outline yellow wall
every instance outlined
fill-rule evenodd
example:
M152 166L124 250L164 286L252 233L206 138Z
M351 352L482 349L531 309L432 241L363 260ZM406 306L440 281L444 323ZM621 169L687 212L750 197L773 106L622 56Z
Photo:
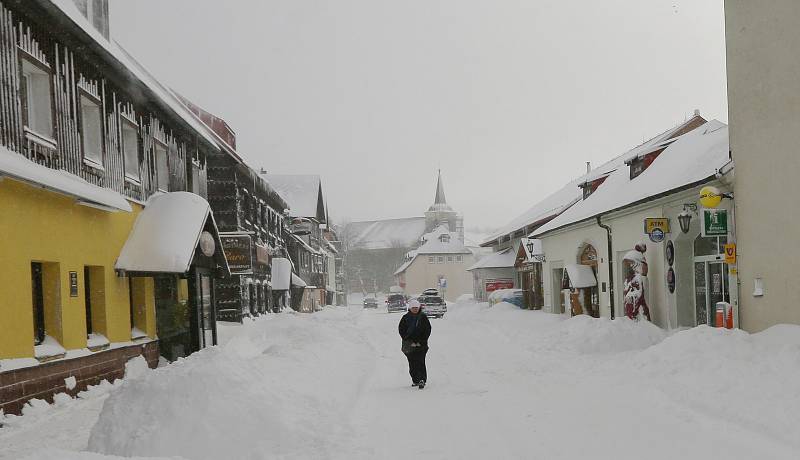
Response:
M9 179L0 180L0 358L33 357L33 329L31 261L43 262L47 334L57 339L67 350L86 347L86 333L84 295L84 265L103 267L104 300L96 303L92 318L97 318L97 331L104 333L111 342L130 341L130 304L127 278L117 277L113 269L114 264L138 214L142 208L133 203L134 212L108 212L77 205L74 199ZM151 281L150 293L151 300L147 306L145 331L151 337L155 337L155 315ZM78 273L78 296L70 297L69 271Z

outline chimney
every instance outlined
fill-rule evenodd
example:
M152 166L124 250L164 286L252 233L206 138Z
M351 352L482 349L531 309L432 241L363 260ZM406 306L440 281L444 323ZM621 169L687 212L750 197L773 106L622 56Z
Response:
M694 111L694 115L695 117L699 117L700 115L700 111L699 109L695 109Z
M587 174L591 172L591 164L590 162L586 162L586 172Z

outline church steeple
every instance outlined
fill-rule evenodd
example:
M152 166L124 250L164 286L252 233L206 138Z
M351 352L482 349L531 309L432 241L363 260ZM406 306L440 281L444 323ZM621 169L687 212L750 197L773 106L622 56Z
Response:
M446 204L446 200L443 186L441 174L441 170L439 168L438 172L437 187L434 204Z

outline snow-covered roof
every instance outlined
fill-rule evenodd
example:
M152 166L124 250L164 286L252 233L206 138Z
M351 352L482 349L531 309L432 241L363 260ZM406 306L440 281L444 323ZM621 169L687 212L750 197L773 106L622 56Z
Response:
M465 246L458 233L449 231L449 228L445 225L441 225L431 232L421 236L425 242L415 251L417 255L428 254L471 254L471 251ZM446 238L443 241L442 237Z
M50 0L54 5L81 29L95 42L106 51L133 75L180 118L185 122L198 134L214 147L219 148L218 144L205 128L204 124L192 113L186 107L168 88L163 85L141 64L135 59L115 41L106 39L83 15L78 9L73 0Z
M530 236L538 236L552 230L595 217L603 213L618 209L673 190L712 178L718 169L729 161L728 127L723 122L712 120L677 138L638 176L631 181L628 167L616 169L590 196L574 205L552 220L533 232Z
M487 245L499 237L508 234L525 227L531 225L558 214L578 201L580 194L580 190L578 186L582 182L578 180L573 180L559 190L540 201L523 213L505 225L482 244Z
M319 175L294 175L272 174L262 174L262 176L278 193L288 204L290 211L290 215L294 217L321 218L324 220L324 216L318 216L320 192L321 188L321 179Z
M291 273L291 285L295 287L305 287L309 286L307 284L301 277L294 273Z
M115 269L133 272L183 273L188 272L203 229L208 218L213 220L210 206L206 200L198 195L188 192L157 193L149 198L143 211L139 214L115 264ZM217 252L222 250L218 236L214 234Z
M306 250L312 254L321 254L321 252L315 249L311 246L300 236L292 234L290 234L293 239L299 244L305 248Z
M374 221L352 222L347 225L346 233L353 236L350 242L351 247L362 249L386 249L396 247L411 247L417 244L425 231L426 222L424 217L411 217L409 218L391 219Z
M120 194L110 189L94 185L77 176L62 170L57 170L32 162L22 155L0 146L0 177L4 176L41 187L76 198L78 203L112 211L117 210L131 212L132 208L126 199Z
M477 262L468 268L467 271L471 271L476 269L489 268L509 268L514 267L516 252L510 248L506 248L488 255L482 258Z
M405 261L393 274L393 275L397 275L405 271L413 262L416 258L416 254L414 254L411 258Z

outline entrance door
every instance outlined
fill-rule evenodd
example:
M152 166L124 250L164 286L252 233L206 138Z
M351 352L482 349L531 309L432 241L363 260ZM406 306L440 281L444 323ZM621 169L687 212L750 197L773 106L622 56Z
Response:
M203 348L211 346L216 344L216 332L214 323L215 319L213 297L212 280L209 274L197 272L197 301L200 333L198 339L199 340L198 347Z
M723 237L698 237L695 241L694 276L696 325L705 324L715 327L715 310L717 302L731 302L728 275L729 266L724 262L723 247L727 239Z
M37 262L31 262L31 269L32 290L33 310L34 332L34 344L39 345L44 341L45 335L44 302L43 283L42 264Z

